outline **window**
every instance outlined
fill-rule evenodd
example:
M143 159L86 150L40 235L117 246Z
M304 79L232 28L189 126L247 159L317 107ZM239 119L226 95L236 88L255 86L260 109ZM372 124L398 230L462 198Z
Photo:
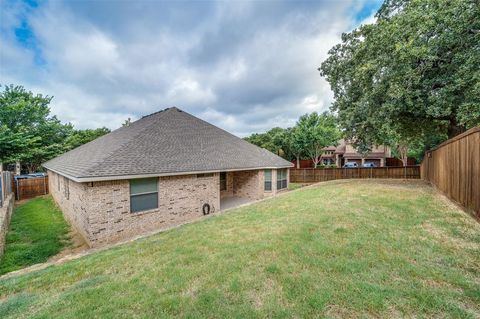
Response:
M143 179L138 179L130 180L130 212L138 212L158 208L158 178L147 178Z
M227 183L226 176L226 172L221 172L220 175L220 191L226 191L227 189Z
M272 170L268 169L269 170L264 170L264 181L265 179L264 186L264 190L267 191L271 191L272 189Z
M280 169L282 170L277 170L277 188L278 190L283 189L287 187L287 169Z

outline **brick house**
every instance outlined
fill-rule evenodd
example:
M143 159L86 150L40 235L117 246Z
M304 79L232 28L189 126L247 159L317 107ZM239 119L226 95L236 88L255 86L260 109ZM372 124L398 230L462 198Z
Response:
M202 216L209 213L214 213L237 204L273 196L287 188L291 163L266 150L253 145L231 134L177 108L169 108L152 114L79 147L45 163L44 167L48 170L50 192L68 220L92 247L133 237L147 232L164 229Z
M391 149L385 145L380 145L372 146L371 152L363 156L356 150L352 143L347 142L343 139L338 142L338 146L332 146L324 148L324 152L320 158L320 162L325 165L329 165L334 164L338 167L342 167L346 162L356 162L360 166L367 162L375 164L375 166L380 167L386 166L386 159L391 157Z

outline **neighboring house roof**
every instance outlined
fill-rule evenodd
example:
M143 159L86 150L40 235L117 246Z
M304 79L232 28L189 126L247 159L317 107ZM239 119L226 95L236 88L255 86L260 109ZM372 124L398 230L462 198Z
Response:
M267 168L282 168L294 166L290 162L262 148L256 146L223 130L177 108L173 107L152 114L83 145L68 152L43 164L45 168L80 182L131 178L148 176L177 175L184 173L196 173Z
M336 147L336 149L334 153L337 154L344 154L346 149L346 145L344 144L340 144L340 145Z
M322 154L320 157L320 158L325 159L330 158L334 158L336 157L335 154Z

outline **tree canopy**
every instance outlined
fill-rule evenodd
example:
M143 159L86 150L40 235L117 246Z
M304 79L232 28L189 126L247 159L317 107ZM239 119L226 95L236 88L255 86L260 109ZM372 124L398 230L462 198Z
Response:
M319 114L315 112L301 116L296 125L296 133L299 143L303 148L305 153L313 162L315 168L316 168L324 151L323 149L328 146L336 146L341 136L340 132L337 126L336 120L334 116L328 113Z
M8 85L0 94L0 163L20 162L27 167L28 171L32 172L38 169L42 163L62 153L109 132L106 128L91 130L75 130L70 123L64 124L54 116L50 115L50 104L52 97L39 94L35 95L21 86Z
M319 114L315 112L301 116L294 127L285 129L278 127L272 129L264 133L255 133L245 138L245 140L260 147L262 147L288 160L297 159L297 164L300 159L307 157L311 159L316 167L320 160L320 157L323 153L323 148L336 144L341 137L341 133L337 126L337 122L335 116L329 113Z
M289 151L287 136L287 129L276 127L264 133L255 133L245 138L245 140L253 144L266 149L275 154L289 158L291 154L288 153Z
M89 142L93 140L110 132L110 129L105 127L94 129L77 130L73 130L71 134L66 138L65 142L65 146L66 150L72 149Z
M450 1L428 0L386 0L376 15L376 23L362 26L352 32L343 34L341 43L333 47L319 69L330 84L334 95L332 110L336 112L347 137L356 140L358 144L416 145L423 140L433 141L432 136L452 137L471 127L480 125L480 6L476 0L454 0Z

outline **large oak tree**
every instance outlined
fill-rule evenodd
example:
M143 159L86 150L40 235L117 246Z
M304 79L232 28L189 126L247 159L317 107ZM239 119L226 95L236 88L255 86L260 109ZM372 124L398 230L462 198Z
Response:
M339 120L349 138L355 138L358 144L368 145L386 143L404 147L432 135L444 135L452 137L480 123L480 3L475 0L386 0L376 15L376 23L362 26L351 32L342 35L342 42L329 50L329 56L319 69L330 84L335 98L332 109L338 113Z

